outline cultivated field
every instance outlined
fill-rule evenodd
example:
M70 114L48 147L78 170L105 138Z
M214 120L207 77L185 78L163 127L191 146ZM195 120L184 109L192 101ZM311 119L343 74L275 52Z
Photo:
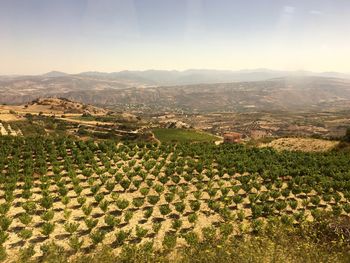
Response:
M159 141L167 143L172 142L178 142L182 143L187 142L213 142L222 140L221 138L208 133L202 132L196 130L184 129L172 129L158 128L153 130L153 132L155 136Z
M56 139L1 137L0 150L1 189L0 218L0 228L1 256L25 254L36 257L43 255L53 241L71 255L80 251L86 253L103 244L118 253L124 244L144 244L151 241L156 249L172 249L176 247L189 245L212 231L222 236L231 237L249 233L258 233L271 218L278 218L286 225L293 226L320 219L327 211L337 217L350 214L350 156L346 153L336 152L314 153L290 152L277 152L270 148L247 148L241 145L187 144L126 144L111 142L77 141L65 137Z

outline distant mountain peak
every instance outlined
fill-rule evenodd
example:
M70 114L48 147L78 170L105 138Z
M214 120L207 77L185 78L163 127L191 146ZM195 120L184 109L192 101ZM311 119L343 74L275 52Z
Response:
M63 72L57 71L52 71L48 72L42 75L42 76L47 77L61 77L69 75L69 74Z

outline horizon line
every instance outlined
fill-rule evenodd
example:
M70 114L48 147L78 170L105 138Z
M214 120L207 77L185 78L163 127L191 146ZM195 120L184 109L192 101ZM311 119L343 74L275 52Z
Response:
M146 69L128 69L113 71L104 71L92 70L82 71L75 73L68 73L64 71L58 70L53 69L42 73L24 74L13 73L7 74L0 74L1 77L10 77L41 76L52 73L57 73L69 75L80 75L86 73L96 73L109 74L125 72L141 72L154 71L173 72L177 72L182 73L188 71L208 71L229 72L236 73L240 72L257 71L255 72L262 71L273 71L277 72L296 73L303 73L323 74L328 73L343 74L348 75L350 72L346 72L333 70L323 71L318 71L303 69L292 70L280 69L275 69L269 68L260 67L256 68L245 68L239 69L233 70L235 69L226 69L204 68L189 68L180 70L178 69L156 69L152 68Z

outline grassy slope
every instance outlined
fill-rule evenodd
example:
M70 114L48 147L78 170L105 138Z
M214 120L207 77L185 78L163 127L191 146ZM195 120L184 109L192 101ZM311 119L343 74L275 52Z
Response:
M162 142L213 142L219 139L216 136L206 133L193 130L177 129L172 129L158 128L153 130L154 136Z

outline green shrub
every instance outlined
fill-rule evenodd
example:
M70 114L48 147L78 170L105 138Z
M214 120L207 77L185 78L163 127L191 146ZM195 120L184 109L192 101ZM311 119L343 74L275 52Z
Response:
M72 222L68 222L64 224L64 227L65 231L71 235L75 233L78 229L80 224L78 223Z
M165 235L162 243L163 244L163 248L165 248L167 250L171 250L175 248L177 240L177 238L176 234L175 234L170 233Z
M109 214L105 215L105 218L104 218L106 225L113 229L115 226L120 224L120 219L115 217L115 216Z
M19 237L25 240L26 240L32 237L33 231L29 229L22 229L18 234Z
M87 216L91 214L92 210L92 206L90 205L83 205L82 207L83 213Z
M194 247L192 246L196 246L199 242L199 239L198 234L194 233L196 232L190 231L192 232L189 232L184 235L183 236L185 240L188 245Z
M141 239L147 235L148 231L148 230L141 227L137 225L136 227L136 231L134 232L136 232L136 236Z
M157 222L155 222L154 224L153 222L152 229L154 232L155 233L157 234L161 228L162 226L162 224Z
M172 228L176 230L179 230L177 229L181 228L182 224L182 220L180 219L174 219L172 222Z
M132 204L133 202L134 207L139 208L142 206L143 206L144 202L144 198L134 198Z
M89 231L90 233L92 229L97 226L98 221L97 219L89 218L85 218L84 221L86 226Z
M100 230L96 230L92 232L89 235L90 238L93 244L96 245L100 244L104 239L105 235L105 232Z
M9 236L10 235L3 230L0 230L0 244L1 246L5 243Z
M126 211L125 215L124 216L124 220L126 223L130 223L129 222L132 218L134 214L132 211Z
M126 209L129 205L129 201L128 201L124 199L118 199L116 202L117 207L122 210Z
M171 210L168 204L163 204L165 205L161 205L159 208L160 213L164 216L168 215L171 211Z
M31 216L27 213L24 213L20 215L19 218L20 222L24 225L26 226L30 224L32 221L33 217Z
M151 207L149 208L147 208L144 212L144 217L146 218L150 218L153 212L153 208Z
M46 210L48 211L43 211L45 212L41 215L41 219L45 221L50 221L54 218L54 214L55 214L53 210Z
M157 204L160 199L160 197L155 195L151 195L147 197L147 201L152 205L153 205Z
M191 223L195 223L198 219L198 217L196 213L193 213L188 216L188 221Z
M19 261L22 262L30 262L30 258L32 258L35 254L34 245L32 244L28 246L20 249L19 252Z
M8 230L9 226L10 226L13 220L13 219L10 218L5 216L1 216L0 219L0 228L4 231Z
M41 232L44 236L49 237L49 235L53 232L55 228L55 224L54 223L44 222L42 226L41 227Z
M190 204L191 209L195 212L199 210L201 205L199 201L197 200L195 201L191 201Z
M130 233L131 232L127 232L123 230L118 231L115 235L116 237L116 241L115 241L118 246L120 246L124 244L125 240L129 237Z
M70 237L68 243L71 248L72 248L75 253L79 251L81 248L83 244L83 240L78 238L76 235L74 235Z
M108 211L109 202L106 200L102 200L104 201L99 202L99 206L101 210L105 213Z

